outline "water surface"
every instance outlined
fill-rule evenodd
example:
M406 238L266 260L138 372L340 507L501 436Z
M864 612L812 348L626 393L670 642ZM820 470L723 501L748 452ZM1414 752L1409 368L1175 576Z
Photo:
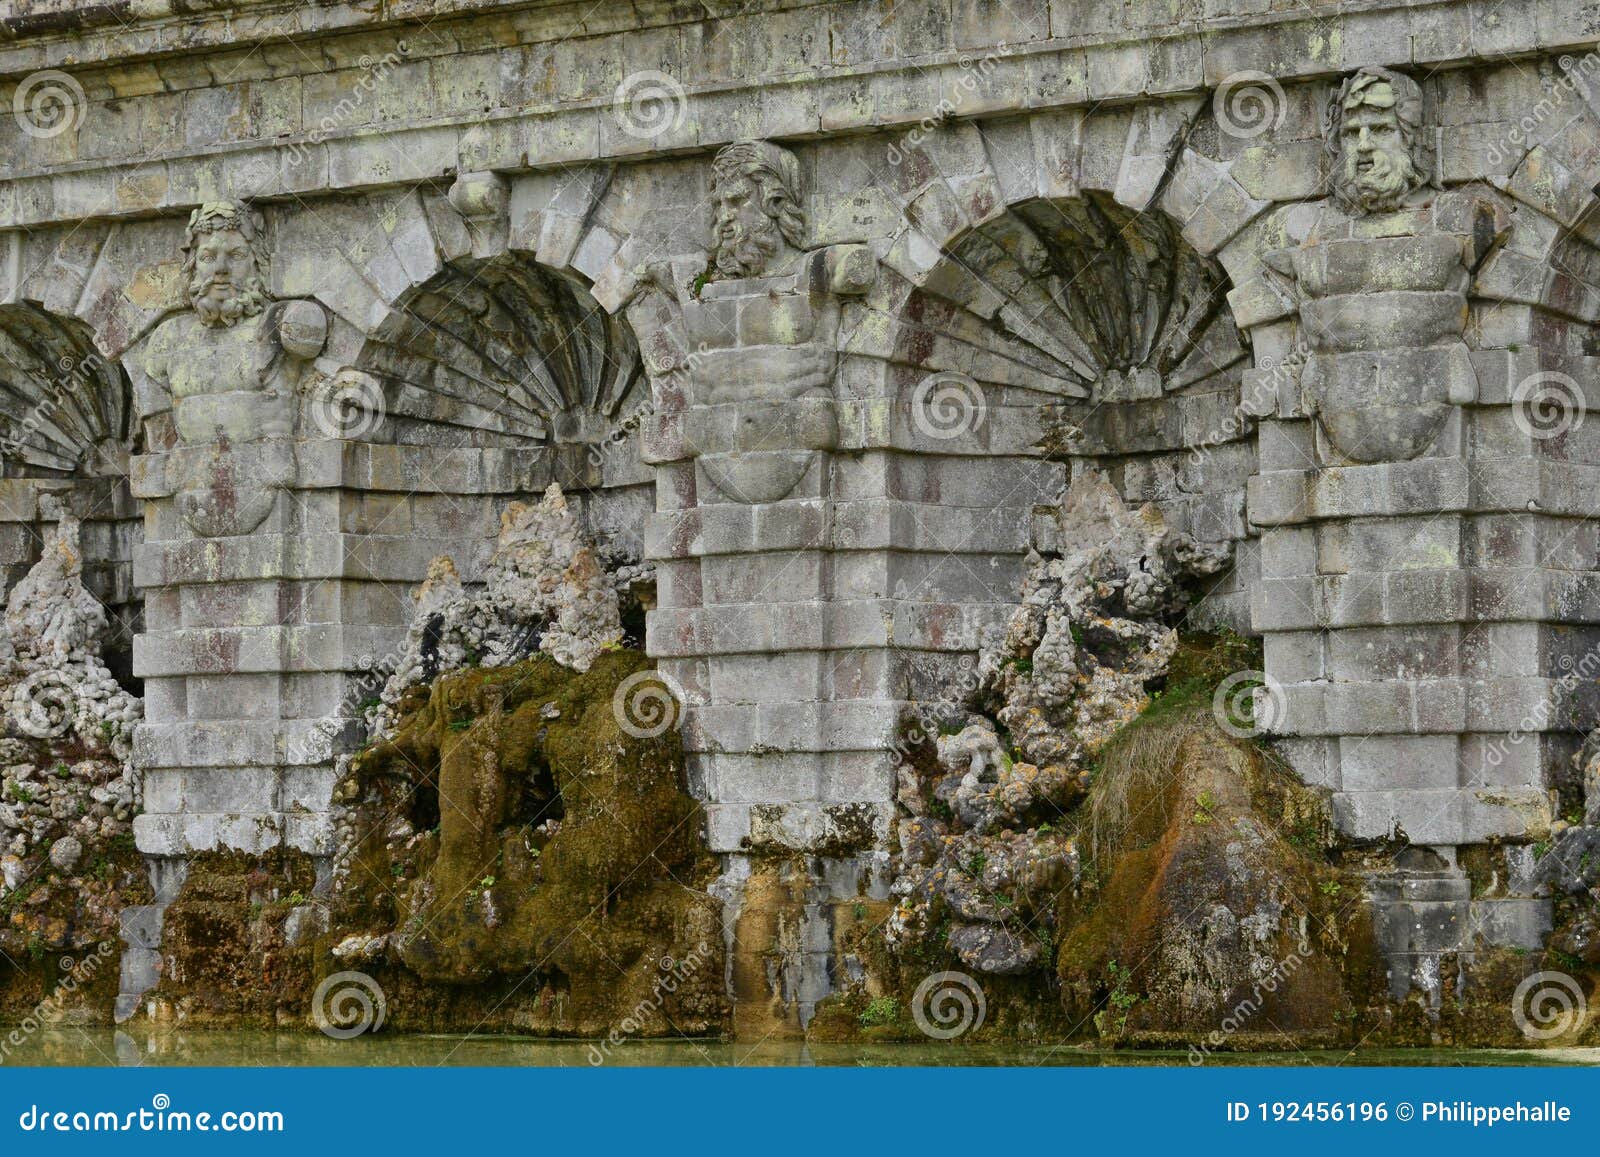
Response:
M1190 1055L1181 1051L1132 1051L1056 1045L987 1045L946 1042L827 1045L788 1041L740 1043L711 1040L629 1041L602 1053L598 1042L495 1035L381 1033L343 1041L305 1032L136 1030L53 1027L34 1031L0 1057L2 1066L589 1066L862 1066L1189 1066ZM1600 1049L1498 1050L1373 1050L1328 1050L1211 1054L1207 1065L1299 1066L1310 1065L1367 1066L1600 1065Z

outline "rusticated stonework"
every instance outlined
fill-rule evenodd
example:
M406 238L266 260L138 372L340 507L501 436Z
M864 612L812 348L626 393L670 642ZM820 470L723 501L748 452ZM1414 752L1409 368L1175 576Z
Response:
M1600 423L1585 422L1600 318L1600 133L1591 11L1572 0L1485 22L1477 5L1209 3L1187 14L1068 0L961 3L542 4L465 0L422 16L393 6L233 0L201 7L40 5L0 21L0 281L0 565L13 585L36 559L59 493L83 521L84 581L132 639L119 673L145 697L132 755L143 777L138 849L171 872L195 851L293 849L332 873L335 783L366 735L363 705L427 644L409 594L447 554L466 590L484 582L503 509L559 485L600 561L638 587L645 648L677 698L690 783L720 865L732 991L752 1032L799 1027L859 966L838 939L861 905L887 903L906 836L896 790L910 726L936 737L941 759L978 759L969 795L1011 773L1012 756L967 716L978 655L1061 657L1071 636L1005 640L1018 606L1074 544L1054 541L1062 493L1092 473L1134 512L1148 502L1204 583L1182 624L1261 638L1257 723L1354 842L1403 848L1369 882L1401 996L1441 951L1542 944L1551 916L1532 850L1561 832L1582 734L1596 724L1600 634ZM985 942L969 954L1024 972L1039 953ZM1473 890L1466 867L1489 857L1493 886Z

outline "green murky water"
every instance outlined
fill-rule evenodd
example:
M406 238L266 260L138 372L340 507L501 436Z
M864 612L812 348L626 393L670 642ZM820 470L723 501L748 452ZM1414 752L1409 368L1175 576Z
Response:
M1047 1045L977 1045L950 1043L827 1045L767 1041L757 1044L687 1040L626 1042L603 1057L591 1042L498 1036L381 1034L343 1041L302 1033L258 1031L200 1031L128 1032L105 1029L52 1028L34 1032L0 1058L0 1066L587 1066L597 1063L625 1066L904 1066L937 1065L1100 1066L1188 1066L1190 1057L1181 1051L1115 1051ZM1526 1052L1503 1050L1386 1050L1213 1054L1207 1064L1284 1066L1307 1065L1600 1065L1600 1049L1552 1049Z

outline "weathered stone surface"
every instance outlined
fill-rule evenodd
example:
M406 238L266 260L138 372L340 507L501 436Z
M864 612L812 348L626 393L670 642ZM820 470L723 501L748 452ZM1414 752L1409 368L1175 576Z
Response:
M1328 20L1233 3L1176 15L1144 5L882 5L596 6L575 39L565 9L463 0L438 29L423 14L334 3L315 17L317 52L301 52L238 5L199 6L169 38L170 3L110 9L41 0L0 30L0 73L68 79L67 100L0 117L0 458L0 580L13 589L19 672L73 684L42 716L80 738L107 722L115 771L136 715L110 674L146 680L131 756L146 776L140 847L168 859L206 848L331 850L330 791L377 682L386 718L406 690L473 659L493 667L540 649L581 671L645 611L731 906L763 947L743 946L733 971L793 1029L859 961L818 932L884 871L904 721L931 735L950 822L981 843L1082 792L1085 755L1136 712L1167 667L1175 624L1264 634L1256 716L1357 842L1404 837L1440 860L1393 883L1441 884L1439 924L1524 947L1544 925L1529 873L1490 907L1459 894L1475 849L1588 848L1565 759L1600 713L1591 671L1569 678L1600 641L1594 524L1600 436L1578 419L1594 396L1600 134L1588 96L1592 19L1577 0L1548 0L1529 20L1483 19L1467 5L1369 5ZM1013 926L975 920L955 938L980 971L1037 973ZM81 520L81 570L66 587L56 542L33 578L46 493ZM1080 523L1034 512L1096 471L1102 512ZM1397 910L1389 928L1406 978L1434 967ZM813 855L825 900L769 858ZM78 655L103 620L113 633L99 668ZM996 727L964 713L980 682ZM1119 546L1098 556L1083 545L1109 525ZM1178 600L1183 575L1205 577L1203 598ZM553 483L570 507L532 504Z

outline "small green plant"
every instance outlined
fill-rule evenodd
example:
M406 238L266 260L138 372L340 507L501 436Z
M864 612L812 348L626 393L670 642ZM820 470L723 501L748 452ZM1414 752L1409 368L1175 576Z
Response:
M863 920L867 918L868 912L866 905L858 903L853 905L852 913L855 920Z
M15 799L25 804L34 802L35 796L33 791L23 785L14 782L11 787L11 793Z
M299 906L303 905L307 902L307 898L303 893L298 890L294 890L285 897L285 902L292 906Z
M64 779L69 777L71 773L71 767L65 762L57 762L52 769L56 776Z
M1107 966L1107 974L1112 987L1107 999L1108 1008L1117 1015L1117 1033L1121 1034L1125 1029L1129 1012L1138 1002L1140 997L1129 988L1132 978L1131 970L1119 965L1117 961L1111 959Z
M1581 972L1585 967L1584 962L1578 956L1556 949L1546 949L1546 961L1557 965L1567 972Z
M453 720L449 725L449 730L456 732L465 731L471 727L473 720L471 719Z
M881 996L871 1000L859 1015L859 1022L863 1028L867 1028L893 1024L898 1018L898 1003L893 997Z
M1318 887L1324 896L1337 897L1341 891L1341 886L1339 882L1332 880L1323 881Z

